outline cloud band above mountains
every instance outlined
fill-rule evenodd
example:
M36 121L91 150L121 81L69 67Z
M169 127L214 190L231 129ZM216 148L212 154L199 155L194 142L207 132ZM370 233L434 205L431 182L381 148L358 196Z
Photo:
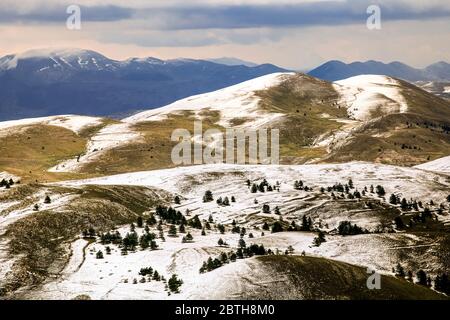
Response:
M364 23L367 17L366 8L372 4L378 4L382 9L382 16L385 21L412 20L423 20L450 17L450 4L446 1L403 1L399 0L383 1L352 0L342 1L251 1L241 2L237 5L232 2L214 1L194 1L187 4L176 1L157 2L129 1L103 0L105 1L78 1L82 8L82 15L83 21L93 21L97 22L136 19L146 21L146 27L156 30L205 29L231 29L242 28L302 26L317 26L342 25L358 23ZM0 23L10 23L14 22L29 23L52 23L63 22L67 19L66 7L76 1L65 2L48 0L34 1L26 1L28 5L19 5L7 0L0 3Z

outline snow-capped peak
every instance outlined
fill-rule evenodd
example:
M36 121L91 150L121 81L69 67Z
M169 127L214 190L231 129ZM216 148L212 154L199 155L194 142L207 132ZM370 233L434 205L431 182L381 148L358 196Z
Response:
M54 67L62 68L66 67L73 68L84 68L93 66L98 69L103 69L113 64L113 61L94 51L75 48L44 48L42 49L33 49L25 52L7 56L0 60L0 69L7 70L17 68L19 61L30 59L40 59L49 60L50 64L43 67L40 64L38 71L42 71Z

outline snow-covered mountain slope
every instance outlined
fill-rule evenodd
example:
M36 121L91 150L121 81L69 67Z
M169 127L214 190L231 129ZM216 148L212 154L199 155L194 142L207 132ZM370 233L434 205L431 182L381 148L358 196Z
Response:
M0 122L0 134L5 133L15 127L35 125L48 125L61 127L72 131L76 133L80 133L84 129L101 124L102 122L102 118L94 117L83 116L73 115L61 115L59 116L55 116L36 118L32 118L19 120L15 120Z
M450 182L447 176L416 169L357 162L343 164L288 166L253 166L219 165L196 166L127 174L44 185L48 192L62 192L77 195L79 202L63 203L54 211L63 214L72 209L77 214L81 211L90 213L107 200L112 201L126 190L126 196L141 199L143 190L149 187L182 198L180 203L171 204L175 209L187 214L188 220L197 215L202 222L213 218L212 228L202 235L200 229L186 227L193 236L193 242L182 243L181 236L167 236L165 240L157 238L158 250L140 249L123 254L118 246L79 239L72 243L67 265L55 279L51 279L38 289L25 292L25 298L69 299L84 294L96 299L159 299L229 298L242 293L241 286L249 287L249 296L262 282L262 278L273 276L263 266L250 259L239 260L204 274L198 271L206 259L237 248L240 235L230 231L234 221L238 226L246 228L245 241L247 245L256 244L283 252L290 246L298 256L304 251L307 257L320 257L372 268L384 274L390 274L392 267L399 262L408 270L423 268L433 275L445 268L445 234L440 233L441 223L448 223L448 214L436 214L441 202L447 212L449 206L443 201L450 190ZM396 230L393 223L395 216L408 219L417 212L401 212L399 206L388 203L390 193L420 201L434 213L424 232L417 233L413 230ZM274 233L261 229L264 222L271 224L278 220L287 227L293 221L300 225L303 216L312 217L315 226L327 232L326 242L317 247L312 244L316 234L309 232L290 232ZM138 271L151 266L166 278L176 273L184 282L180 294L167 296L163 282L143 280ZM334 200L331 192L320 190L338 183L346 184L351 177L355 190L369 189L362 199L350 199L336 191ZM349 221L376 233L353 236L338 236L335 230L341 221ZM247 178L253 183L259 183L266 179L270 185L278 185L280 190L252 193L247 184ZM215 201L204 203L202 198L206 190L211 190L215 199L234 196L237 200L228 206L219 205ZM371 185L382 185L387 193L383 198L369 191ZM293 184L294 180L302 180L309 190L295 190ZM95 258L98 251L107 252L106 245L113 249L101 259ZM130 230L129 226L121 226L116 229L124 236ZM214 225L224 224L228 230L222 235ZM120 198L118 203L135 205L133 200ZM171 224L162 224L163 233L167 234ZM264 213L261 207L266 204L270 206L270 212ZM217 246L219 239L225 240L228 246ZM140 236L145 230L137 226L136 231ZM158 234L157 226L153 225L150 231ZM89 207L85 207L80 200L91 202ZM279 208L280 214L275 214L275 207ZM267 294L275 293L268 287ZM105 212L112 212L107 205ZM415 227L420 229L419 221ZM15 215L14 209L9 215Z
M387 76L373 75L362 75L335 82L334 86L341 96L341 103L347 106L348 113L350 117L357 120L366 121L376 116L394 113L404 113L408 111L408 106L406 101L401 92L401 84L396 80Z
M198 118L201 119L200 113L203 111L220 111L220 119L217 123L222 126L227 127L231 126L230 120L237 118L241 118L252 119L244 123L246 127L256 128L264 124L269 123L282 116L281 114L262 112L258 106L260 98L255 95L256 91L265 90L278 85L294 73L275 73L267 75L216 91L187 98L176 102L167 106L139 113L130 117L124 119L125 122L134 123L148 121L158 121L166 119L168 114L176 114L185 111L193 111Z
M450 156L445 157L441 158L416 166L416 168L424 170L450 174Z

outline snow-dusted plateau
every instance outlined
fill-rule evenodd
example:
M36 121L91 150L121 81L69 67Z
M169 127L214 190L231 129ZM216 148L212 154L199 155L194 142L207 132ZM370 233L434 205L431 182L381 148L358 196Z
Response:
M331 83L297 73L274 73L216 91L187 98L161 108L145 111L120 120L70 115L0 122L0 293L4 298L23 299L444 299L449 292L450 253L450 103L406 82L385 76L365 75ZM179 127L191 130L195 120L202 120L205 128L280 129L280 165L214 164L176 167L170 162L171 132ZM381 276L381 289L372 291L366 284L373 271Z

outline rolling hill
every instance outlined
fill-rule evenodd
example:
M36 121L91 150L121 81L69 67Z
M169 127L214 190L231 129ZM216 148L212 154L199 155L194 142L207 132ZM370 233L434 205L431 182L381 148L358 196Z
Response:
M339 61L334 60L325 63L322 65L310 71L308 74L318 78L330 81L335 81L344 79L355 76L368 74L383 75L397 78L412 82L423 81L446 81L450 80L450 64L443 62L439 62L431 65L423 69L414 68L400 62L385 63L377 61L355 62L349 64Z
M172 167L171 151L176 142L171 141L172 131L178 128L185 128L192 132L195 120L203 120L203 131L212 128L223 130L227 128L275 128L280 130L280 159L282 164L345 162L357 160L405 166L414 166L446 156L450 153L449 121L450 117L450 103L406 82L385 76L369 75L355 77L331 83L302 74L288 73L274 73L219 90L182 99L164 107L141 112L121 120L91 117L65 116L4 122L0 124L3 155L0 159L0 169L28 180L48 181L65 179L79 175L85 177ZM66 141L71 143L53 144L53 135L58 135L60 141Z

